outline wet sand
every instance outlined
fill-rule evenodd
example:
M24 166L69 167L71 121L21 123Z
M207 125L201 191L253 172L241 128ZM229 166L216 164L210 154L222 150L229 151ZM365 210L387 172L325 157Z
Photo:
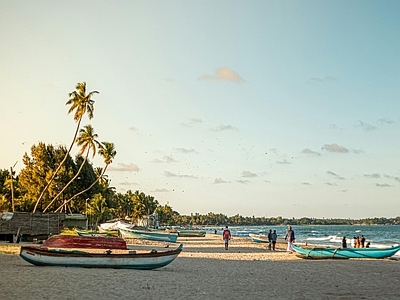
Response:
M182 299L357 299L400 299L399 273L400 262L389 260L304 260L285 252L285 244L279 244L276 252L266 250L266 245L253 243L250 239L233 238L228 251L224 250L222 238L211 234L203 238L188 238L178 239L184 246L184 250L173 263L160 269L147 271L143 270L92 269L80 268L50 267L37 267L26 262L18 256L19 246L1 245L0 251L4 252L7 246L9 254L0 254L0 299ZM167 245L163 243L136 241L128 247L135 249L162 249ZM177 246L171 243L170 248Z

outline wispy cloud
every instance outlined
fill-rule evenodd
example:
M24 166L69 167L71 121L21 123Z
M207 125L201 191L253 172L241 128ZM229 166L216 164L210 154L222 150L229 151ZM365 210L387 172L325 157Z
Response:
M236 180L236 182L244 184L246 184L250 182L249 180L243 180L239 179L241 180Z
M337 179L344 180L345 180L345 178L341 176L340 176L337 174L331 171L327 171L327 175L328 174L337 178Z
M153 162L160 163L169 163L178 162L171 156L164 156L162 160L158 159L154 159Z
M197 179L198 177L191 175L182 175L173 173L168 171L164 171L164 175L167 177L173 177L184 178L188 178Z
M187 127L193 127L195 125L203 123L204 122L200 119L196 118L193 118L185 122L182 122L181 125Z
M221 178L217 178L214 180L214 184L218 184L227 183L227 181L226 181Z
M383 125L390 125L395 123L396 122L390 119L384 118L381 119L379 119L378 122L379 123Z
M311 184L307 182L303 182L300 184L310 186Z
M384 184L376 183L376 186L379 187L391 187L393 186L385 183Z
M372 131L376 129L376 127L374 127L374 126L364 122L360 120L359 123L359 125L363 130L368 131Z
M321 154L319 152L311 150L312 149L306 148L302 150L301 153L304 154L311 156L320 156Z
M333 182L325 182L324 184L331 186L337 186L337 184Z
M197 153L194 149L190 148L191 149L181 148L173 148L175 152L176 151L184 154Z
M244 177L250 178L253 177L257 177L257 174L253 173L249 171L243 171L241 176Z
M378 178L381 178L381 175L377 173L372 173L374 174L364 174L364 177L367 178L376 178L374 179Z
M276 161L277 164L291 164L291 162L284 158L282 161Z
M117 167L112 166L108 167L108 170L111 171L122 171L124 172L129 171L133 171L137 172L141 169L135 164L131 163L129 164L119 163Z
M135 127L133 126L128 129L131 131L138 132L138 129Z
M340 146L336 144L325 144L321 149L329 152L340 153L348 153L350 152L349 149L343 146Z
M199 77L197 80L202 81L216 80L219 81L228 81L237 83L244 82L243 78L236 72L233 70L224 67L224 68L217 68L214 74L205 74Z
M231 125L220 125L216 127L211 130L219 132L222 131L233 130L235 131L239 129Z
M140 184L133 182L129 182L125 181L118 184L121 184L119 185L126 186L136 186Z
M170 191L164 188L160 188L162 189L158 188L153 191L154 192L170 192Z

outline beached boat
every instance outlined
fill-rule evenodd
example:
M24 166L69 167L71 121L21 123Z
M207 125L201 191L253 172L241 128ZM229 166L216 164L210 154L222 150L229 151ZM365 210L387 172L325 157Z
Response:
M121 238L115 237L102 237L80 236L61 235L57 235L51 237L45 241L42 245L43 247L52 248L80 248L103 249L120 249L124 250L128 249L125 240Z
M178 233L171 233L164 231L153 230L145 229L136 229L122 228L123 227L119 228L120 235L124 238L133 238L149 240L158 241L172 242L176 242L178 237Z
M158 251L154 250L143 252L138 252L131 250L122 251L118 250L114 251L109 249L101 253L90 251L92 249L85 249L85 251L77 250L72 250L56 248L51 249L43 246L22 246L20 252L20 257L31 264L38 266L57 266L74 267L97 268L137 269L154 269L163 267L169 264L179 255L182 250L182 243L177 249L165 251Z
M329 258L342 259L357 258L361 258L380 259L389 257L393 255L400 250L400 246L384 248L345 248L323 247L302 247L297 245L293 245L293 249L298 256L305 258L312 258L316 259L320 258L324 259Z
M206 231L201 230L189 229L168 229L165 231L172 233L177 233L179 237L205 237L206 235Z
M249 236L252 238L253 242L260 243L266 243L270 242L268 240L268 236L261 234L251 234L250 232Z

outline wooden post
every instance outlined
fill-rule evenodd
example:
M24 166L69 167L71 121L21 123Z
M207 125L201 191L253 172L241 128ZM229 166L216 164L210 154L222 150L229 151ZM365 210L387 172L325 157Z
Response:
M12 208L12 212L15 212L14 202L14 198L13 183L13 169L14 168L10 167L11 177L11 196Z

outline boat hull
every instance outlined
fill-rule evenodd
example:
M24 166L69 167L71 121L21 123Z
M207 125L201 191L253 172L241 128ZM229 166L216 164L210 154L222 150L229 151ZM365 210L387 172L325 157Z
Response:
M81 248L104 249L120 249L124 250L128 249L125 240L121 238L113 237L100 237L78 236L59 235L51 237L44 242L42 246L50 248Z
M293 245L293 250L300 256L304 258L313 258L317 259L319 258L324 259L328 258L343 259L357 258L359 259L363 258L372 259L381 259L393 256L396 252L400 251L400 246L387 248L344 248L322 247L304 248L297 245Z
M44 247L25 246L21 247L20 256L21 258L30 263L37 266L56 266L73 267L96 268L134 269L141 269L145 270L161 268L171 263L179 255L182 250L182 243L177 249L161 252L153 251L146 253L128 253L124 254L116 253L94 253L76 250L49 249Z
M149 240L155 241L174 242L174 243L177 241L178 235L177 233L172 233L156 231L140 230L131 229L125 228L120 228L119 231L120 231L120 235L124 238L133 238Z
M263 235L250 234L248 235L252 238L253 242L260 243L268 243L269 241L268 242L268 237Z

